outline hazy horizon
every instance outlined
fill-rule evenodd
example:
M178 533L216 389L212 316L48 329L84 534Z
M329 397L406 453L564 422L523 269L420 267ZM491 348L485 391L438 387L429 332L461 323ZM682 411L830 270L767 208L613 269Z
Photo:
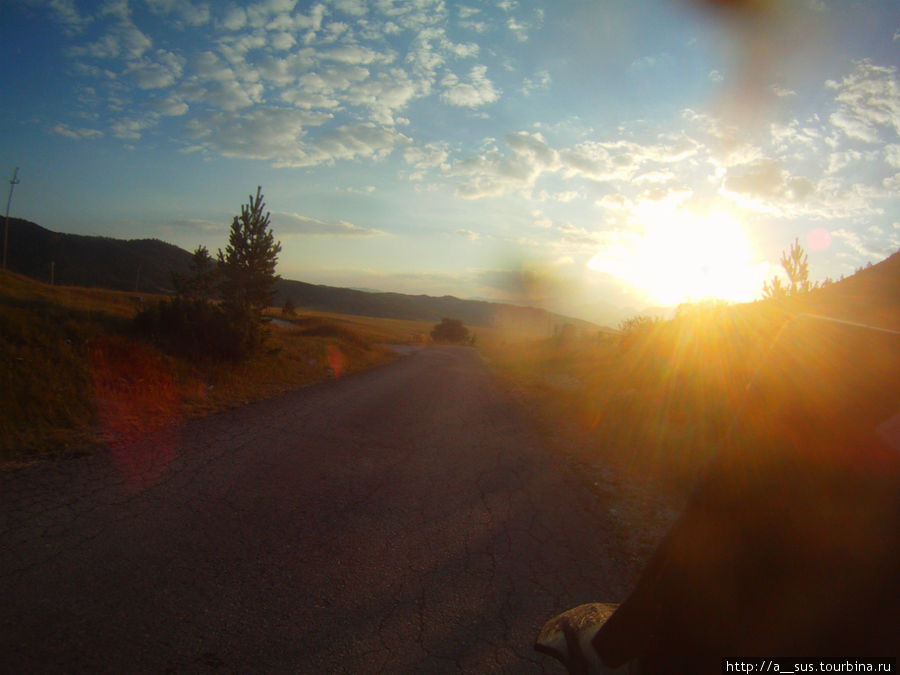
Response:
M534 304L577 317L599 306L640 309L710 296L750 301L777 269L778 256L797 237L807 249L812 279L837 278L900 249L900 13L891 1L747 3L745 11L709 10L716 3L685 0L640 0L632 3L331 0L316 3L279 0L227 4L165 0L112 0L101 4L68 0L12 0L0 29L8 96L1 115L0 176L21 167L9 214L57 231L127 238L154 237L188 249L224 247L231 218L261 184L282 251L278 272L285 278L334 286Z

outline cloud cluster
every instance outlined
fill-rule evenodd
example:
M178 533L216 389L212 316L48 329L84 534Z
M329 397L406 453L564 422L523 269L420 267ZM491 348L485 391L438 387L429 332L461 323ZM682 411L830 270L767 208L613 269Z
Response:
M480 42L488 32L512 33L519 41L540 25L541 15L510 1L491 14L476 7L458 6L451 12L444 0L324 0L308 7L293 0L260 0L243 5L167 0L108 0L90 13L80 12L71 0L30 0L53 16L73 41L66 50L74 71L95 81L82 86L93 94L80 97L87 109L80 113L106 120L105 133L134 142L152 131L189 143L188 148L227 156L270 161L277 166L307 166L357 158L379 159L409 141L397 128L410 125L405 111L417 100L475 111L496 103L502 95L485 63L477 61L482 53ZM78 134L70 120L60 120L57 133L91 139L91 134ZM525 85L531 89L548 86L549 74L540 73ZM165 21L168 31L148 19L153 16Z
M295 213L275 212L272 216L272 222L280 237L287 238L300 235L357 237L366 237L381 236L385 233L376 229L365 228L346 221L324 221Z

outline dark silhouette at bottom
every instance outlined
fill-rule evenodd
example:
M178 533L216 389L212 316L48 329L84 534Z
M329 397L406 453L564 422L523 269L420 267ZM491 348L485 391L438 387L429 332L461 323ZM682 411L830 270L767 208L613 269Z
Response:
M650 560L637 585L621 605L584 605L549 620L538 638L535 649L555 656L573 673L721 673L723 658L780 657L847 658L896 657L900 634L900 352L900 334L803 315L786 324L749 388L743 411L683 511Z

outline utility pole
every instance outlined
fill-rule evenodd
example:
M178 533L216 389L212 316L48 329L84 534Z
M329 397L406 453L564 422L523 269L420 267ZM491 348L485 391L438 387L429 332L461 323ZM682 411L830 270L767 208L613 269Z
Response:
M14 186L20 182L17 178L18 167L15 167L13 175L9 181L10 185L9 194L6 209L4 235L3 253L2 264L2 269L6 271L7 265L8 231L9 219L9 212Z

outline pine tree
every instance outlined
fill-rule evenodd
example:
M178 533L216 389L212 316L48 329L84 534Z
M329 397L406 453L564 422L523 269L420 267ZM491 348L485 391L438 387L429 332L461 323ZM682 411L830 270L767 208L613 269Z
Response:
M799 238L795 238L795 242L791 246L789 252L786 251L782 253L781 264L790 281L789 294L793 296L802 293L806 293L811 289L811 285L808 279L808 256L802 247L799 243Z
M177 296L182 299L206 302L210 299L218 272L214 260L205 246L200 245L193 251L190 266L190 274L179 274L173 273L172 277Z
M224 305L228 311L236 316L247 317L253 321L258 321L260 312L271 303L274 296L273 284L280 278L275 273L278 256L281 250L281 242L275 242L273 233L270 228L270 213L266 211L260 186L255 197L250 195L248 204L242 205L240 216L235 216L231 227L228 244L225 251L218 249L218 267L222 277L221 291Z
M799 242L799 238L796 238L788 251L783 252L781 258L781 265L789 281L789 285L784 285L779 277L773 277L771 281L763 283L763 298L778 298L803 294L819 286L817 281L814 285L808 280L808 256Z

